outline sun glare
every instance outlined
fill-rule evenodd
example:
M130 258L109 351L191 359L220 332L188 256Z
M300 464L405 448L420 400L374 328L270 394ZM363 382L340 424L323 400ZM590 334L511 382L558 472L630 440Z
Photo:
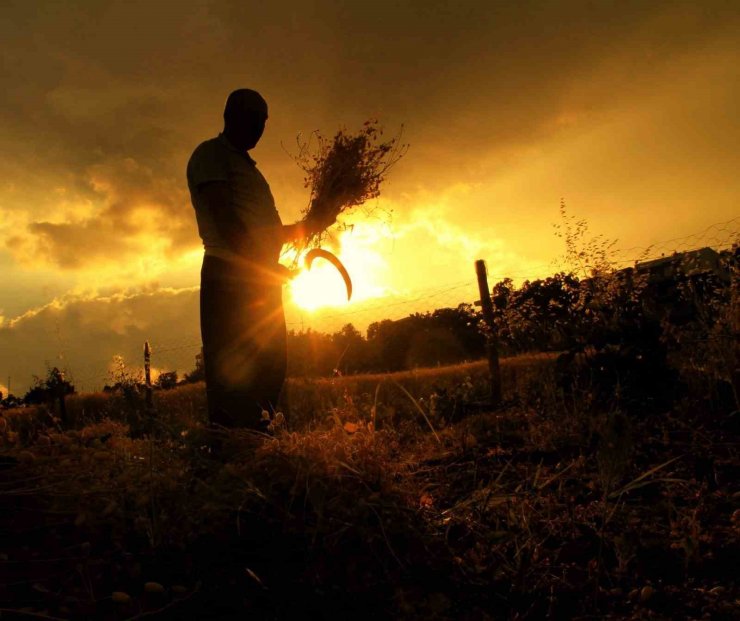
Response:
M340 306L348 303L344 284L340 275L334 267L330 265L323 264L315 266L309 271L304 271L290 283L292 298L296 305L306 310L315 310L324 306Z
M325 246L342 261L349 273L353 283L353 293L351 301L347 301L346 289L342 278L336 268L324 260L317 259L310 270L305 270L290 282L291 297L295 305L304 310L313 311L326 307L339 307L387 294L387 289L381 283L385 274L386 263L382 256L372 246L377 233L371 230L373 226L366 224L355 227L353 231L345 231L339 235L337 247Z

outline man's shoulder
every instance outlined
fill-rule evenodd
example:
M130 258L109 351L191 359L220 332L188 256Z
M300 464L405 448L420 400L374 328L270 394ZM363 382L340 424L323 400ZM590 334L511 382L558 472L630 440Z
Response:
M215 180L226 180L228 176L229 164L229 154L222 141L217 137L202 142L195 148L188 161L186 172L189 186L193 189L203 183Z
M190 157L190 161L200 157L209 157L224 151L225 148L222 142L217 135L216 137L201 142L194 150Z

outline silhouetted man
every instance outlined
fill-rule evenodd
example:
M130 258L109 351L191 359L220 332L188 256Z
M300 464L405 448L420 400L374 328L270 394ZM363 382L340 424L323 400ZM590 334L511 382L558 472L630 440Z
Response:
M199 230L205 249L201 273L200 313L209 418L211 422L230 427L261 428L261 411L276 408L285 377L287 362L285 321L282 304L282 287L286 271L278 262L282 244L305 235L304 224L282 225L269 185L247 152L255 147L263 133L268 116L267 103L255 90L241 89L229 94L224 111L224 130L216 137L199 144L188 161L187 178Z

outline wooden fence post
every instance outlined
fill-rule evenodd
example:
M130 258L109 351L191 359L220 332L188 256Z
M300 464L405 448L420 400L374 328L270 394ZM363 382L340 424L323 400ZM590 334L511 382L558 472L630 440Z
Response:
M485 261L481 259L476 261L475 265L480 297L480 301L484 319L489 328L486 343L486 349L489 367L490 378L491 400L493 406L496 407L501 403L501 382L498 347L498 341L495 330L493 308L490 292L487 279L487 270Z
M65 401L66 396L62 390L58 396L59 406L59 417L61 421L65 428L67 427L67 420L66 399Z
M150 344L147 340L144 345L144 364L145 374L146 396L146 407L148 412L152 412L152 395L151 372L150 364L151 354Z

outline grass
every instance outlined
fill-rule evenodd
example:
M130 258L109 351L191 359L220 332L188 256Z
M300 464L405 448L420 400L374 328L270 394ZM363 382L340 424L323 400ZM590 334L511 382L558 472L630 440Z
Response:
M487 386L486 365L478 363L397 374L294 381L288 383L289 425L271 438L247 432L234 432L225 441L225 462L214 460L205 450L203 386L193 385L157 394L155 423L142 418L141 406L114 396L82 395L69 399L77 429L59 430L41 412L18 414L5 420L0 478L0 607L33 618L173 618L340 619L736 618L738 592L734 572L740 522L736 437L726 427L707 421L688 404L671 413L629 418L618 412L590 410L557 389L551 356L532 356L502 362L506 406L492 412L481 405Z

